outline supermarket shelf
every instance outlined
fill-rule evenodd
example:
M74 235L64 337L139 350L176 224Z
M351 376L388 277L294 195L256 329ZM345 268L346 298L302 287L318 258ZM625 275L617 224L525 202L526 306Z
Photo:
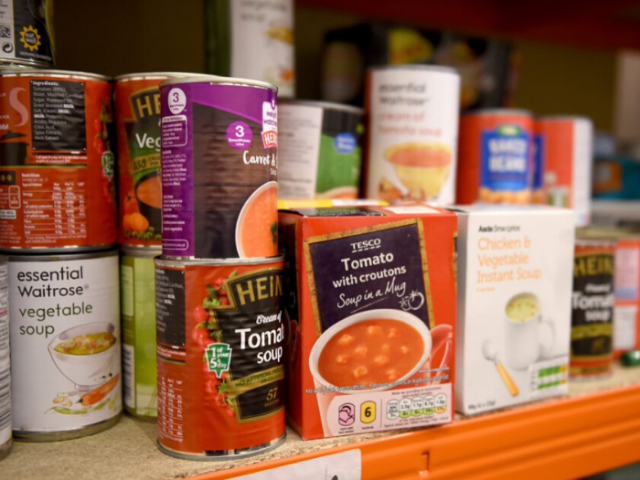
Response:
M297 5L314 7L357 15L366 19L391 21L473 32L477 33L609 49L619 49L623 48L640 49L640 1L636 0L567 0L560 2L549 0L523 0L516 2L504 0L455 0L448 2L433 0L395 0L390 6L388 2L374 2L367 0L297 0Z
M629 201L599 200L592 202L592 222L599 225L609 226L613 226L617 225L621 222L636 222L640 225L640 201Z
M18 480L40 479L65 480L82 472L82 477L97 480L129 479L134 480L164 480L195 477L199 480L222 480L357 448L362 454L362 478L368 480L421 478L428 474L429 480L448 480L470 478L482 480L537 480L541 478L572 479L640 461L640 368L626 369L618 367L613 377L605 381L573 383L568 397L472 418L460 418L452 425L405 433L364 435L305 442L292 432L284 446L270 453L237 462L192 462L171 458L159 452L155 445L155 424L126 417L113 429L85 439L43 444L17 442L10 456L0 464L3 478Z

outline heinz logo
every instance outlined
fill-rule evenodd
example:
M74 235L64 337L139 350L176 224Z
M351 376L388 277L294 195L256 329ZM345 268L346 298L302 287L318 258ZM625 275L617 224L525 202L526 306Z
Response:
M262 137L263 145L265 149L272 148L277 148L277 133L274 131L266 131L262 133Z
M574 277L587 277L599 275L613 275L614 267L612 255L593 254L591 255L576 257L574 265Z
M130 100L135 119L137 121L150 116L159 116L161 107L160 98L160 93L158 89L155 89L151 91L142 91L131 96Z

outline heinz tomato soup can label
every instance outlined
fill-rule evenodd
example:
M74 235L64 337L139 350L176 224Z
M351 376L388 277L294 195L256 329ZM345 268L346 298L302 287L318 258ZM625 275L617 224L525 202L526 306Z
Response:
M531 204L533 173L533 116L527 111L504 109L494 110L484 110L464 115L460 123L460 145L459 166L457 182L457 203L463 205L478 203L493 204Z
M70 255L47 255L11 256L9 264L13 423L13 434L19 438L37 441L55 441L86 436L108 428L116 423L122 410L120 368L121 341L119 309L118 251L110 251L101 253Z
M111 98L111 86L107 77L92 74L50 70L17 70L0 74L0 114L6 127L0 139L0 217L2 221L0 232L0 248L8 250L17 249L31 249L52 252L66 251L70 246L85 249L103 249L116 243L117 235L114 171L114 158L109 130L112 121Z
M456 70L439 66L387 66L370 69L368 76L365 109L368 115L368 148L365 178L366 197L380 199L393 203L417 201L426 201L441 204L452 204L455 198L456 154L457 147L460 87L460 77Z
M571 343L570 374L572 378L580 379L597 378L610 375L612 371L613 355L613 320L615 304L614 276L615 264L615 241L601 238L590 238L586 235L579 235L576 241L574 264L574 278L572 298L572 320Z
M161 83L162 186L163 232L162 247L164 256L194 258L249 258L275 256L277 252L277 182L278 154L276 88L269 84L257 81L209 76L173 79Z
M155 272L154 257L160 256L160 250L151 248L139 249L123 248L121 252L120 265L121 309L123 332L123 395L125 410L130 414L143 418L156 417L157 413L156 342Z
M119 220L119 243L128 246L162 246L162 190L160 170L161 163L160 158L160 93L159 86L161 82L178 74L160 72L131 74L117 77L115 87L115 103L117 126L118 152Z
M541 117L536 120L536 128L544 171L544 186L547 197L547 203L557 206L569 208L575 211L576 219L576 226L586 226L590 220L591 184L591 176L593 156L593 125L590 119L578 117Z
M285 329L282 306L282 258L207 262L167 260L160 258L156 260L157 353L158 357L158 443L163 452L178 457L202 459L216 459L254 455L276 447L285 439L284 399L284 351Z
M288 101L279 103L279 151L280 155L279 188L279 198L290 199L306 199L321 198L349 200L358 198L361 172L363 132L363 110L352 106L326 102L298 101Z

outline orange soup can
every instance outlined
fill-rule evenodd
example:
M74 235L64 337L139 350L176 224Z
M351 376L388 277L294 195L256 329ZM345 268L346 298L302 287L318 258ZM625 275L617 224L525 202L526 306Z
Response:
M282 311L282 257L243 260L199 261L169 260L161 257L156 260L156 297L158 405L158 445L165 454L188 459L211 460L245 457L265 452L281 444L285 437L285 421L284 404L285 387L284 358L285 322Z
M590 218L590 212L593 129L593 125L590 119L582 117L549 116L536 119L536 132L541 164L544 171L544 187L547 198L547 203L557 206L573 209L576 215L576 226L584 226L589 224Z
M15 70L0 73L0 112L3 130L0 136L0 246L3 250L31 249L49 252L64 251L71 247L87 250L103 249L117 241L116 206L114 176L114 157L109 129L112 122L111 94L112 88L107 77L93 74L53 70Z
M172 73L156 72L154 73L134 73L116 77L115 92L115 101L118 149L119 223L119 243L128 246L162 246L162 190L160 170L160 95L159 84L166 79L178 76Z
M457 203L462 205L476 203L501 204L529 204L531 200L531 193L533 158L533 116L526 110L492 109L479 111L462 116L460 124L459 164L457 182Z
M572 309L571 347L570 362L570 377L576 379L600 378L612 374L613 352L613 322L615 303L615 285L614 281L616 241L612 239L596 238L578 234L575 245L573 290L571 299Z

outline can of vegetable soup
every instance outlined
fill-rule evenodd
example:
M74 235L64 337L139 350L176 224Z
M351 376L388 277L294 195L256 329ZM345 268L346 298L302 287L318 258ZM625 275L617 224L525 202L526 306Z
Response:
M615 268L615 240L579 234L576 240L574 262L574 277L572 299L572 317L570 374L573 379L583 379L600 378L611 374L613 361L613 320L615 304L614 272Z
M8 259L4 256L0 256L0 459L4 458L10 451L12 444L11 401L10 353L9 342L10 335L9 330L8 281Z
M156 338L155 275L154 257L160 256L160 249L146 248L122 248L120 262L121 308L123 335L123 396L125 409L128 413L141 418L155 418L157 414Z
M533 118L530 112L523 110L501 109L491 109L478 111L462 116L460 124L460 145L459 168L457 183L457 203L463 205L476 203L499 204L531 204L533 172Z
M278 104L279 128L279 198L294 199L328 198L335 199L355 199L359 197L362 158L363 124L363 110L352 106L326 102L300 101L285 101Z
M3 223L0 233L0 248L7 250L31 249L49 253L67 251L71 247L83 250L104 249L117 242L116 206L114 176L114 156L111 150L109 128L112 121L111 98L112 89L108 78L100 75L54 70L30 70L26 69L0 73L0 112L7 129L0 137L0 213Z
M277 252L277 178L278 158L276 88L264 82L212 76L170 79L161 84L162 188L163 255L175 258L248 258L276 256Z
M180 458L212 460L243 457L265 452L281 444L285 436L284 394L284 356L285 324L282 307L282 279L283 257L258 259L209 261L189 261L156 259L156 288L158 379L158 445L163 452Z
M18 438L34 441L56 441L86 436L106 429L116 424L122 410L120 370L121 365L118 269L118 251L107 251L98 253L59 255L25 255L9 257L9 282L12 379L13 433Z
M367 134L368 139L367 158L365 169L365 196L395 203L426 201L445 205L454 203L457 152L460 87L460 76L456 70L448 67L427 65L383 66L370 69L368 75L365 108L368 117Z

